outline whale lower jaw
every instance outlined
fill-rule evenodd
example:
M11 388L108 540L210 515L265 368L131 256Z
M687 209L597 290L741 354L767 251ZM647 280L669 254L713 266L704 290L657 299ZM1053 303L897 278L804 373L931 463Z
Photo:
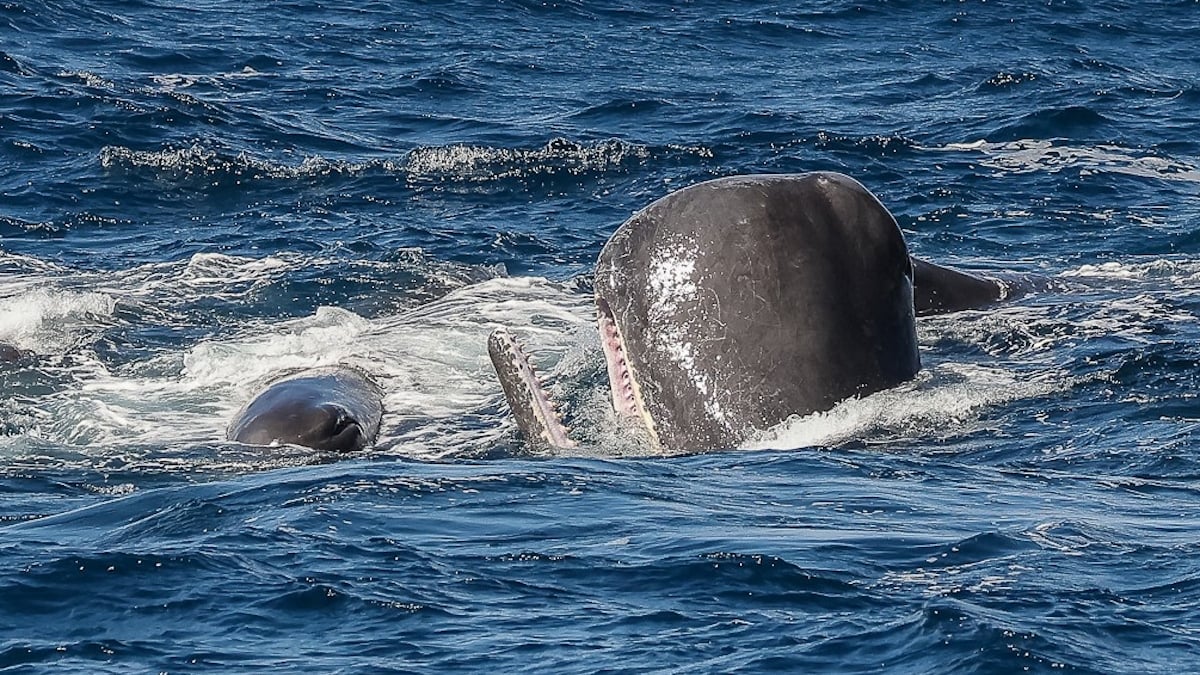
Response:
M571 437L553 400L549 397L522 347L508 331L499 328L488 337L488 352L511 412L520 430L531 444L555 450L575 448L577 444ZM597 299L599 333L605 358L613 408L619 420L629 421L646 431L650 444L657 451L662 449L653 419L648 413L634 369L626 357L626 349L619 329L607 303L601 299Z
M499 379L507 402L520 430L532 444L553 449L569 449L576 446L561 421L561 417L554 404L546 394L527 356L516 339L504 329L498 329L488 337L489 356Z

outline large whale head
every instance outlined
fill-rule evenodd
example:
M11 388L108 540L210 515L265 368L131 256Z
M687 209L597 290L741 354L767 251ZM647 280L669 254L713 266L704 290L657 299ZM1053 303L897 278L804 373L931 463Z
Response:
M885 389L911 378L919 368L913 302L913 269L902 233L889 211L862 185L841 173L818 173L733 177L709 181L676 191L636 213L620 227L602 249L595 273L595 297L615 410L644 427L661 451L684 452L731 447L791 416L827 410L840 400Z

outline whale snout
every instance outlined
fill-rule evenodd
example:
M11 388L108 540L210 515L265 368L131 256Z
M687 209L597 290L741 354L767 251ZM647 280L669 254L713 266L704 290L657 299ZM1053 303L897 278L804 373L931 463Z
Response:
M303 441L296 444L320 450L333 450L342 451L362 449L369 443L362 427L343 406L328 403L320 406L318 411L314 411L310 418L315 421L316 425Z
M362 427L343 406L331 403L322 403L314 406L296 406L282 414L278 408L245 421L232 436L232 440L253 445L293 444L320 450L349 451L361 449L369 443Z
M364 375L350 368L336 367L311 372L277 381L259 394L236 416L227 433L230 440L253 445L291 444L326 451L347 452L361 450L373 442L378 432L382 409L381 390Z

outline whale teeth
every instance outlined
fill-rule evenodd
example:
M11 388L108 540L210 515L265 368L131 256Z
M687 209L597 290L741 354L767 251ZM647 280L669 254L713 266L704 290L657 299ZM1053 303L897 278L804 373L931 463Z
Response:
M546 395L544 382L519 343L505 329L498 329L489 336L488 345L489 354L511 412L517 420L518 426L531 441L540 440L553 449L572 448L576 445L561 424L562 416L554 402Z

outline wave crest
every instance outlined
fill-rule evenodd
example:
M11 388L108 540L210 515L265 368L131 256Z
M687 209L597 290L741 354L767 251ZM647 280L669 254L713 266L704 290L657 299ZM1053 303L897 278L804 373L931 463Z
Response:
M984 155L981 165L994 169L1002 175L1039 172L1056 173L1067 170L1077 170L1084 174L1095 173L1114 173L1176 181L1200 182L1200 168L1181 160L1141 153L1131 149L1109 144L1089 146L1066 145L1055 141L1026 139L1007 142L991 142L983 140L964 143L954 143L931 149L950 152L977 153Z
M561 175L573 176L607 173L642 164L655 158L675 156L712 157L711 149L701 146L668 145L660 149L616 139L582 143L556 137L539 148L512 148L484 145L450 145L417 147L401 158L386 158L352 161L315 156L306 157L295 165L255 157L246 150L234 153L201 143L157 150L137 150L122 146L106 146L100 151L99 162L106 170L148 171L165 180L185 180L221 178L260 180L292 180L326 176L355 176L375 172L402 176L412 183L433 182L464 182L471 183Z

